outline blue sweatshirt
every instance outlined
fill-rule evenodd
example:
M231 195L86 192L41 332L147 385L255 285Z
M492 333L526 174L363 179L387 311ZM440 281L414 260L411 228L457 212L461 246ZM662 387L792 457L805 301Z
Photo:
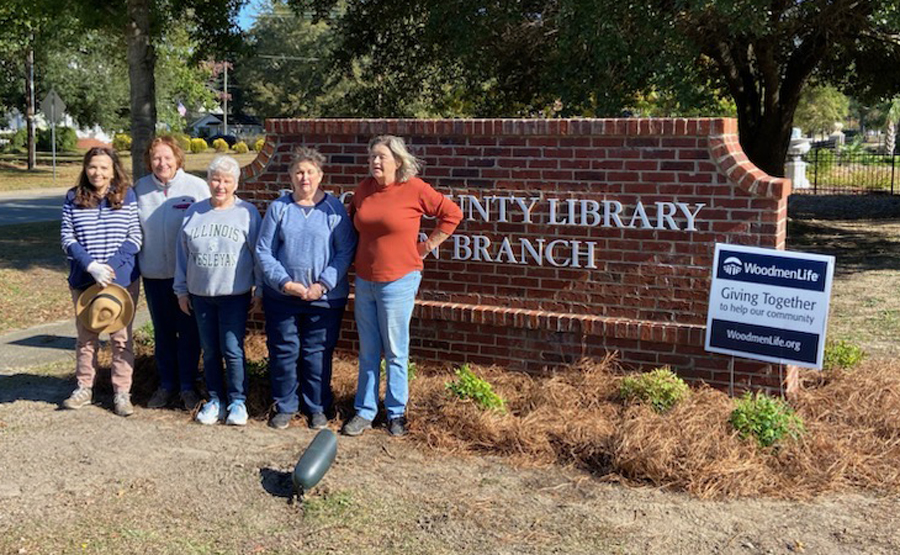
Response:
M255 284L259 287L257 294L262 295L260 274L254 271L254 249L261 219L258 211L254 205L235 197L233 206L215 210L208 199L193 204L186 213L176 250L176 269L173 287L176 296L189 294L207 297L237 295L248 292Z
M349 283L347 272L355 254L357 236L343 203L326 192L324 198L313 207L302 207L294 202L291 194L287 194L272 202L264 217L256 247L257 260L262 270L267 295L272 295L286 302L300 302L315 306L336 307L345 305L349 294ZM290 280L308 286L319 281L327 290L320 300L309 303L297 297L283 294L283 288Z
M80 208L75 205L75 192L73 188L67 193L62 210L61 231L61 243L70 265L68 282L72 288L84 289L94 284L95 280L87 271L87 267L93 262L110 265L115 271L114 282L125 288L140 276L135 257L142 246L142 233L139 221L135 193L131 188L127 191L122 208L114 210L106 199L102 199L96 208Z

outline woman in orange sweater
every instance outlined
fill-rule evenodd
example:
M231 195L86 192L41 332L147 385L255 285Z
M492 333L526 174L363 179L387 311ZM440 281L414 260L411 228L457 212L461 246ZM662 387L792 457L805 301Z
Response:
M355 260L356 273L354 311L360 342L358 387L355 399L356 415L343 426L343 434L355 436L370 428L377 412L381 355L385 358L387 385L384 404L387 413L389 433L397 437L407 433L405 414L408 392L409 327L416 295L422 274L424 256L448 238L462 219L462 212L456 204L416 176L421 164L407 149L403 140L397 136L385 135L373 138L369 144L369 167L371 175L359 184L353 196L349 212L359 236ZM419 241L420 220L425 215L437 218L437 225L425 241Z

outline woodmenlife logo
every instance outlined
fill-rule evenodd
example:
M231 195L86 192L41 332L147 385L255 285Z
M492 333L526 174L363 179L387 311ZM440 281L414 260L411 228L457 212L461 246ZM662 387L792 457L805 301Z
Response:
M817 368L822 368L827 319L834 265L834 258L830 256L735 245L716 244L707 320L706 347L708 351L771 362Z

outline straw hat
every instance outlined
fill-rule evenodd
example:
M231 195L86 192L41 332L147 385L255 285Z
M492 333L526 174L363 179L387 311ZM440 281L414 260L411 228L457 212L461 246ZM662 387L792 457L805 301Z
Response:
M83 326L94 333L113 333L122 329L132 322L135 311L133 299L126 289L114 283L104 287L96 284L83 291L76 303L76 316Z

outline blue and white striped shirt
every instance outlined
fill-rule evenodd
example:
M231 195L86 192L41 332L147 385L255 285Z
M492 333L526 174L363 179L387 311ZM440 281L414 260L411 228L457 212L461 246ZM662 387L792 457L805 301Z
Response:
M96 208L79 208L74 203L75 193L73 189L68 192L62 209L61 242L70 264L69 284L76 289L82 289L88 287L94 283L92 276L86 271L91 262L106 263L116 271L115 283L124 286L131 284L139 275L135 258L142 245L142 236L135 194L131 188L127 191L123 206L114 211L105 197Z

